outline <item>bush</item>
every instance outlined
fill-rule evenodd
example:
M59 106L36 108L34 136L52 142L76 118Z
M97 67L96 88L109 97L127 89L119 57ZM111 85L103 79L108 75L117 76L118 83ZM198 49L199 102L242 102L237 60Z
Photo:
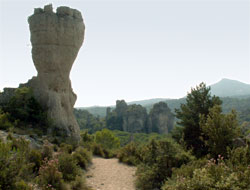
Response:
M86 170L87 168L87 167L91 161L92 157L92 156L91 152L90 152L83 148L79 147L79 149L78 147L74 153L73 152L73 157L76 161L77 165L79 165L81 168Z
M163 187L162 190L190 190L188 189L197 190L235 190L248 190L250 187L250 165L243 170L239 170L238 168L231 168L224 162L223 157L219 156L217 160L212 159L208 161L204 167L200 168L194 170L192 176L180 176L178 175L168 180Z
M77 176L75 182L74 180L71 184L71 189L74 190L90 190L86 185L85 179L81 176Z
M46 111L38 102L35 98L34 99L33 93L31 88L24 87L22 88L17 88L14 95L7 104L2 107L3 111L9 113L11 121L13 122L17 120L26 125L26 124L30 124L35 125L40 127L41 129L46 130L49 125L50 125L50 120L47 116L47 112Z
M61 143L60 146L60 150L63 152L71 154L73 150L73 149L72 145L67 144L65 143Z
M51 144L50 145L48 141L46 141L43 146L42 149L42 159L44 160L46 157L48 160L51 159L53 156L53 146Z
M28 185L27 183L22 180L18 182L16 182L15 187L15 189L20 190L32 190L33 189L32 186Z
M59 163L57 159L49 160L46 157L42 165L39 170L39 175L37 178L37 182L43 190L52 189L61 189L61 188L63 184L63 176L61 172L59 170Z
M136 175L137 176L136 183L138 189L149 190L156 189L161 187L164 181L172 175L172 169L176 167L180 167L182 164L186 164L194 158L190 154L186 152L177 144L170 140L158 141L153 140L141 149L142 164L138 168Z
M135 165L139 164L142 160L141 156L140 155L140 151L137 144L136 144L132 142L132 143L126 145L125 147L121 148L117 156L120 162L121 162L131 165Z
M217 157L219 154L224 156L225 158L227 155L227 147L233 148L232 147L233 143L233 139L237 138L239 135L239 130L238 123L236 118L237 116L235 111L230 112L232 113L226 114L227 115L223 114L222 113L221 107L217 105L210 109L209 108L209 113L207 117L206 118L203 114L201 117L200 121L200 125L202 129L202 131L207 137L204 141L207 146L209 149L209 151L213 157Z
M7 130L13 127L15 126L9 121L9 114L7 113L2 113L1 109L0 111L0 129L3 130Z
M42 163L42 155L40 151L34 149L30 151L28 155L28 160L29 162L34 164L33 167L33 172L36 173L38 172L40 167Z
M97 156L105 157L105 156L102 146L98 144L94 143L93 144L92 146L93 154Z
M59 161L59 170L62 174L64 180L67 181L71 181L75 180L76 176L79 174L79 170L77 166L76 160L74 159L72 155L65 153L61 153L63 154L60 154L58 159Z
M111 131L107 129L104 129L101 131L96 132L95 137L95 142L98 144L102 145L103 148L108 150L117 149L120 147L120 143L119 138L115 137L115 136Z
M23 163L23 159L24 157L20 151L14 150L11 149L11 144L7 144L0 142L0 185L1 189L10 190L15 189L14 185L17 180L17 177L21 169Z

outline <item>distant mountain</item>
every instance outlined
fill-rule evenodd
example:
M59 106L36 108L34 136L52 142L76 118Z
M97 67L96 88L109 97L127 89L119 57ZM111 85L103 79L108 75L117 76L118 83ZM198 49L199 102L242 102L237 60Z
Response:
M234 80L228 79L223 79L220 81L210 86L212 95L215 95L221 97L234 97L243 98L250 97L250 84L248 84Z
M227 79L223 79L220 81L210 86L212 95L220 96L223 102L223 110L224 112L228 112L232 109L234 109L240 113L244 112L248 113L250 109L250 84L246 84L235 80ZM139 104L143 106L147 109L148 113L153 106L153 104L163 101L167 103L169 107L172 111L174 114L175 109L180 107L181 103L185 103L185 97L182 98L178 99L175 99L159 98L144 100L128 102L127 103L128 105L135 104ZM79 109L83 109L88 111L92 114L96 116L105 117L106 115L106 107L96 106L92 106L94 107L86 107L76 108ZM110 106L109 107L113 108L116 106Z
M154 99L150 99L146 100L134 101L126 103L129 105L134 104L139 104L143 106L157 103L161 101L165 101L169 99L165 98L156 98Z

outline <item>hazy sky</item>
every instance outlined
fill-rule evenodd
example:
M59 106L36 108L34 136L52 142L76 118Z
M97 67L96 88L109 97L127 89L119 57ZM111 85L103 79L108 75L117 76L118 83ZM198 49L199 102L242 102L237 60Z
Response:
M81 10L86 26L85 41L73 66L70 77L74 91L78 96L76 106L111 105L118 99L124 99L128 101L155 98L176 98L183 97L193 87L203 81L209 84L215 83L224 78L234 79L250 84L250 0L244 0L76 0L50 0L0 0L0 91L5 87L17 87L19 83L24 83L37 74L31 56L31 48L29 28L27 19L33 12L33 8L42 7L46 4L52 3L55 10L59 6L68 6Z

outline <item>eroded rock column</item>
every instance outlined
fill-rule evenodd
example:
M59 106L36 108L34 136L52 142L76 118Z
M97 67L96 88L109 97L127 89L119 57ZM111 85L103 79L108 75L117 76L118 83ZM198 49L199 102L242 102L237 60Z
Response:
M73 113L73 108L76 100L76 96L73 91L71 86L71 82L69 77L72 66L84 39L84 34L85 28L81 14L78 10L72 9L68 7L58 7L55 13L53 12L52 5L46 5L43 10L42 8L35 9L34 14L28 18L30 28L32 48L32 58L38 73L37 77L33 77L27 84L32 87L34 91L34 95L41 104L48 109L48 113L53 121L53 128L49 129L60 134L75 141L80 141L80 136L79 127Z

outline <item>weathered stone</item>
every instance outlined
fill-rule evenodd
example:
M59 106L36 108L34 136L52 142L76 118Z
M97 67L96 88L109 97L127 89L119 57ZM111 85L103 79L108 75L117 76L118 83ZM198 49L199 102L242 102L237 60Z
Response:
M174 116L171 112L166 103L162 102L160 102L155 104L151 110L149 115L148 126L148 131L149 133L154 132L162 134L168 134L173 127L174 121Z
M126 102L123 100L117 100L116 103L116 107L115 111L116 111L118 117L122 117L125 113L126 112L128 107Z
M132 132L132 133L139 132L146 132L147 114L146 109L140 105L132 104L134 105L129 105L126 111L123 116L123 131Z
M33 88L35 98L41 103L41 105L47 108L49 116L52 118L54 126L50 131L56 131L64 136L77 142L80 140L80 134L79 127L73 113L73 107L76 100L76 96L72 90L69 77L72 66L84 39L84 34L85 28L81 14L79 11L66 7L58 7L56 13L53 12L52 5L46 5L43 10L36 8L33 15L28 18L31 33L32 53L32 58L38 73L37 77L34 77L25 85Z

